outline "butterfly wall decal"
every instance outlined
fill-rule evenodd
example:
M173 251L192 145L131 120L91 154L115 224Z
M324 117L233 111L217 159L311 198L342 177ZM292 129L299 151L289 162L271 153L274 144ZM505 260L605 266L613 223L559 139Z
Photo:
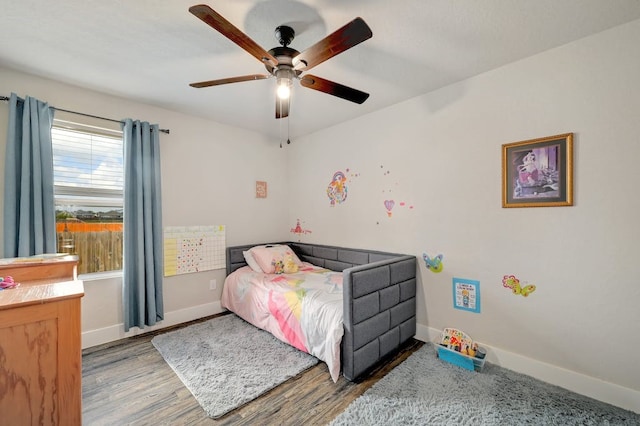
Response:
M427 269L435 273L440 273L443 269L443 262L442 264L443 255L439 254L432 259L425 253L423 253L423 258L425 262Z
M536 286L532 284L529 284L523 287L520 284L520 280L513 275L505 275L502 280L503 286L512 290L513 294L519 294L527 298L536 288Z

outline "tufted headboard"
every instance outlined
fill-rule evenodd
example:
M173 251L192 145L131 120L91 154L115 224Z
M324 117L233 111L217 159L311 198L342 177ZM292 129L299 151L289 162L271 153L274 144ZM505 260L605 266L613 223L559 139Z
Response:
M266 244L284 244L289 245L299 258L303 261L335 271L343 271L348 268L384 260L396 258L405 255L384 252L360 249L352 249L335 246L290 242L264 243ZM250 244L241 246L227 247L226 266L227 275L239 268L247 265L242 252L260 244Z

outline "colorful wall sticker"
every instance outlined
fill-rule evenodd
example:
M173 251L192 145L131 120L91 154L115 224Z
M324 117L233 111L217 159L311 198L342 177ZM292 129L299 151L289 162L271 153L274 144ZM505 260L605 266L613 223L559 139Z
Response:
M384 203L385 208L387 211L387 213L388 217L392 217L392 210L395 205L395 204L394 200L385 200Z
M347 196L348 190L346 185L347 179L345 175L342 171L338 171L334 173L331 181L328 186L326 191L327 195L330 200L331 207L333 207L337 204L341 204L346 200Z
M431 272L438 273L442 271L443 269L443 262L442 264L443 255L439 254L433 258L430 258L429 254L423 253L423 258L426 264L427 269L431 271Z
M519 294L525 297L527 297L536 290L536 286L532 284L521 286L520 284L520 280L513 275L504 275L502 281L504 287L512 290L513 294L517 295Z
M310 233L312 233L312 231L308 229L303 229L301 224L300 219L297 219L296 226L293 228L291 228L290 232L295 234L299 236Z
M349 177L349 182L353 182L356 178L360 177L360 173L354 171L349 168L347 168L346 167L345 172Z
M402 190L402 187L398 181L394 181L392 185L385 184L382 190L382 193L385 198L383 202L387 215L390 219L393 215L394 206L398 212L398 207L402 208L402 209L406 208L410 210L414 209L413 205L404 201L397 201L391 198L392 194L397 189ZM384 180L391 178L391 170L386 169L384 165L381 165L380 168L383 173ZM396 194L397 197L397 191Z

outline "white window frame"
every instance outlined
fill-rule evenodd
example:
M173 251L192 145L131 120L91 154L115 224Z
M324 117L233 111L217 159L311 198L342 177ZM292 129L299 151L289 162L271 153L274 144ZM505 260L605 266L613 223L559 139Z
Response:
M54 201L56 209L60 206L69 205L111 207L124 209L124 181L121 189L91 188L56 184L54 180ZM123 132L119 130L105 128L64 120L54 119L52 127L76 132L108 137L123 140ZM122 276L122 269L114 270L84 273L79 275L79 278L85 280L102 279Z

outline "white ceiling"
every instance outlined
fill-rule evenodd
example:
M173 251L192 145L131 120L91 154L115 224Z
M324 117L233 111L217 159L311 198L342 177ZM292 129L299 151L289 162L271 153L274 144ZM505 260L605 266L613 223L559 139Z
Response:
M312 74L370 93L370 97L362 106L295 84L289 121L275 119L275 79L268 79L197 89L188 86L192 82L266 72L257 60L188 12L188 8L198 2L183 0L0 0L2 20L0 26L0 65L87 88L257 131L280 139L289 127L292 139L428 92L520 59L636 19L640 19L640 0L328 0L210 0L206 3L267 50L278 45L273 32L278 25L286 24L295 28L296 37L290 47L302 51L359 15L372 28L373 38L313 68Z

